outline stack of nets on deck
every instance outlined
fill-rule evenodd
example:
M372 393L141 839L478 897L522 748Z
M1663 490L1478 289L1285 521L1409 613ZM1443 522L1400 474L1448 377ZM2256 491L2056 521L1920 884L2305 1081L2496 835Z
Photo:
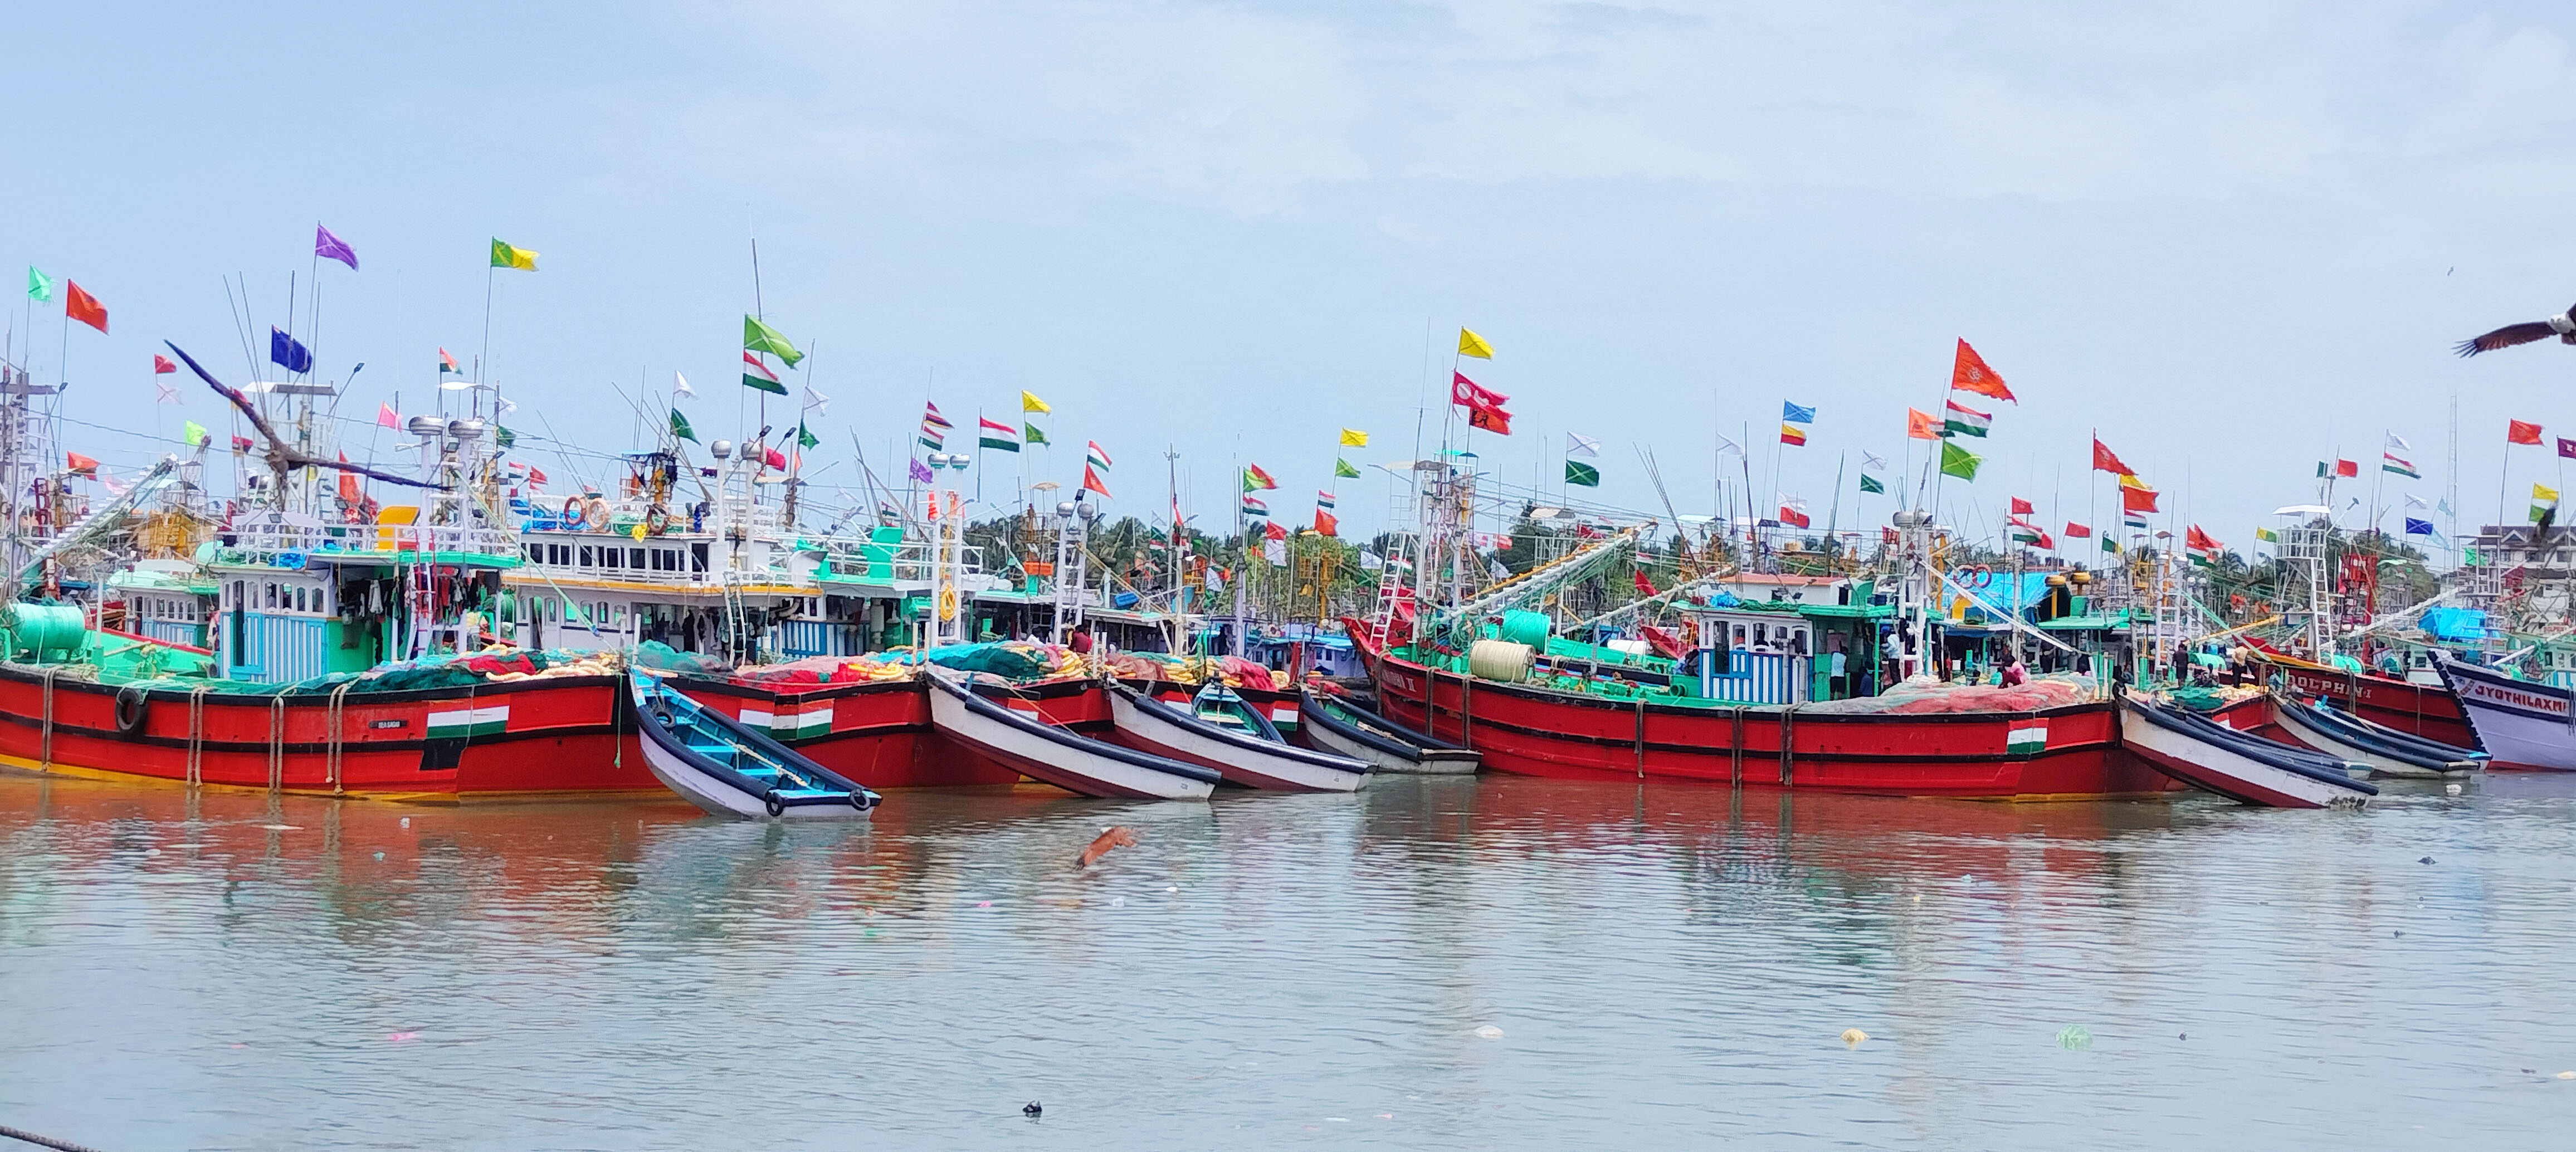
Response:
M2014 687L1946 682L1927 676L1911 677L1876 696L1804 705L1802 712L1919 714L1978 712L2030 712L2087 702L2095 697L2092 679L2071 674L2049 674L2031 678L2025 683Z
M1107 658L1105 664L1113 674L1128 679L1155 680L1194 685L1214 680L1230 688L1252 687L1257 689L1284 690L1295 687L1287 674L1239 657L1177 657L1156 653L1119 653Z
M781 686L854 683L907 679L925 656L914 649L899 649L853 656L815 656L781 663L747 666L730 671L736 682ZM1016 641L941 646L926 653L928 662L945 668L988 674L1016 682L1082 675L1085 671L1081 655L1057 645Z

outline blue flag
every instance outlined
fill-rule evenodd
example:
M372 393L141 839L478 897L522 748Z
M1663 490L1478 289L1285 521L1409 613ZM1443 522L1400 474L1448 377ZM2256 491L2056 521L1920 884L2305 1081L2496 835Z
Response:
M293 373L305 373L310 371L312 366L312 354L307 348L273 325L270 346L271 362Z
M1790 402L1784 401L1783 422L1812 423L1815 419L1815 409L1808 407L1802 407Z
M2429 521L2410 517L2404 519L2404 533L2410 535L2420 535L2431 536L2436 535L2435 526Z

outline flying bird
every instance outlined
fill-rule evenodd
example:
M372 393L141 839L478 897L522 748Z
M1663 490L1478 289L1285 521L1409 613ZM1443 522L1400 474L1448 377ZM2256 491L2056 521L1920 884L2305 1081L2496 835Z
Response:
M2571 319L2571 313L2576 313L2576 305L2543 321L2508 325L2456 345L2456 352L2464 357L2540 340L2556 334L2563 343L2576 345L2576 319Z
M394 484L445 491L445 486L373 470L364 466L314 457L288 447L272 428L245 394L220 382L183 350L165 341L175 354L210 387L241 411L267 442L265 457L278 481L278 490L283 492L285 475L296 467L314 467L355 473Z

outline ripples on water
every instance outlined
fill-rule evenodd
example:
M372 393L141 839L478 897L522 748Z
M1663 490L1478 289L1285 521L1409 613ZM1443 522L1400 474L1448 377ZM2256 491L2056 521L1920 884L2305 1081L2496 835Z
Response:
M2010 806L1485 779L1382 779L1358 798L1228 794L1212 805L1120 805L1018 793L893 793L871 828L715 823L674 802L436 808L291 799L0 776L0 1121L113 1150L300 1148L1388 1147L2113 1148L2576 1147L2576 1062L2576 778L2496 777L2457 796L2401 783L2366 813L2253 811L2214 801ZM1137 828L1140 843L1079 874L1073 856L1111 821ZM2090 1047L2059 1046L2068 1025L2089 1030Z

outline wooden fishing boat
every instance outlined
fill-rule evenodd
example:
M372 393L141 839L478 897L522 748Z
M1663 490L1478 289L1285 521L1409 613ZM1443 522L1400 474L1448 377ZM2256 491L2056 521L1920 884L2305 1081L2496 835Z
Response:
M956 754L979 756L1024 775L1085 796L1148 799L1207 799L1221 778L1217 771L1092 738L1034 712L1008 707L966 687L948 674L926 672L933 726Z
M1172 705L1122 683L1109 689L1117 739L1130 747L1215 769L1231 784L1266 790L1350 792L1365 786L1371 766L1367 761L1289 745L1265 716L1220 686L1205 686L1189 708Z
M1484 679L1391 654L1354 627L1351 632L1377 687L1380 713L1406 726L1477 751L1484 766L1506 772L1575 779L1671 779L1736 786L1891 795L2029 799L2078 799L2159 794L2181 786L2119 749L2119 722L2112 702L2092 701L2034 711L1927 713L1806 711L1802 706L1740 706L1631 696L1624 698Z
M1479 763L1475 751L1457 747L1396 723L1344 699L1320 697L1310 691L1300 693L1301 737L1313 748L1369 762L1377 772L1407 774L1469 774L1475 772Z
M2324 754L2369 765L2373 775L2396 778L2437 778L2462 776L2482 768L2486 754L2425 740L2353 717L2324 703L2308 704L2288 695L2273 695L2274 715L2283 733L2300 744Z
M2119 699L2124 749L2186 784L2247 804L2291 808L2358 807L2379 791L2351 774L2367 767L2260 738L2175 706L2136 696Z
M2425 684L2320 664L2257 649L2255 658L2270 665L2288 689L2304 697L2327 700L2346 712L2397 731L2457 747L2476 749L2478 740L2464 714L2460 700L2443 684Z
M2480 748L2490 755L2490 768L2576 772L2576 716L2571 716L2570 690L2506 677L2489 669L2438 656L2435 664L2456 698Z
M708 813L739 818L807 821L865 818L880 800L878 795L792 751L765 734L704 707L654 675L630 671L627 676L647 767L670 789Z
M1016 770L980 757L946 755L931 721L930 690L921 679L813 685L776 684L690 677L673 679L672 685L699 704L760 732L838 775L871 789L1013 785L1021 776Z

